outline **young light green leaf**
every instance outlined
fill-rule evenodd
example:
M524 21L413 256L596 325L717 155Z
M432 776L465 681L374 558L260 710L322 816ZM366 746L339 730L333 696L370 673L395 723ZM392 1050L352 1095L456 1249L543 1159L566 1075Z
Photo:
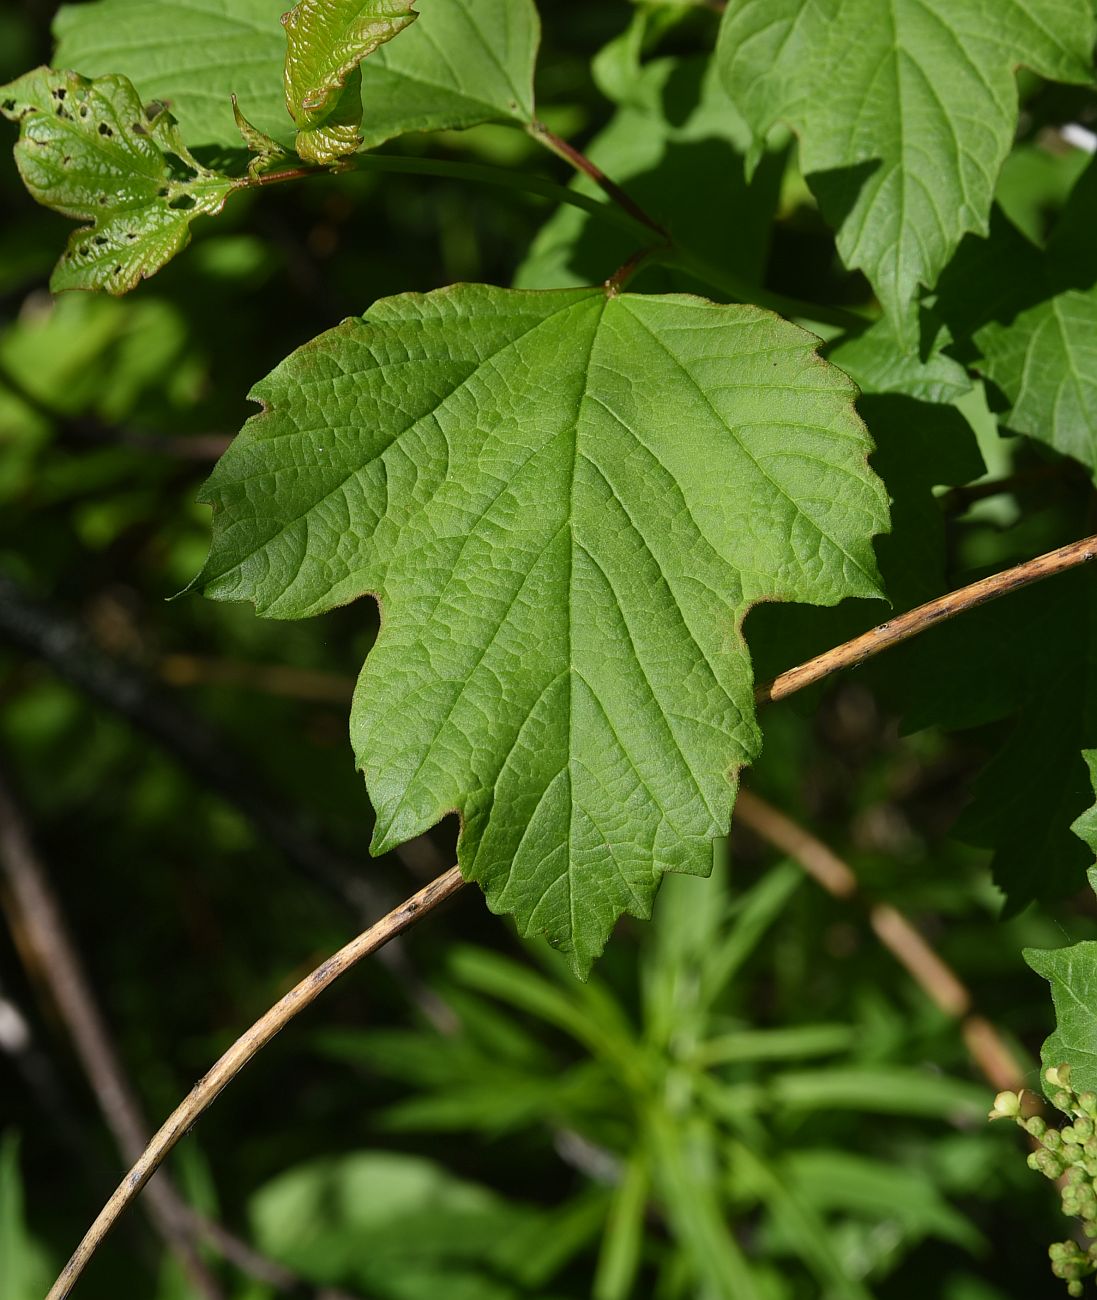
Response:
M986 231L996 178L1013 139L1018 111L1014 69L1021 63L1051 80L1090 82L1097 24L1091 0L889 0L729 0L722 28L719 57L729 92L761 140L777 120L787 121L800 136L802 165L828 219L838 228L838 247L847 266L864 269L897 328L922 285L932 286L966 231Z
M384 624L356 692L350 730L378 817L372 847L382 853L460 809L462 871L482 884L492 909L514 913L523 932L544 932L585 973L622 911L646 918L663 872L709 873L714 839L727 831L737 769L758 751L749 656L737 628L752 601L775 599L828 603L878 593L871 538L887 525L886 496L865 462L871 444L853 409L851 382L816 356L813 337L763 311L690 298L617 296L600 288L535 293L462 286L390 299L303 347L253 391L264 407L223 459L203 494L215 509L214 548L199 581L217 599L251 599L264 614L299 618L374 592L384 606Z
M40 68L0 89L0 113L21 125L15 153L20 173L31 194L42 204L88 224L73 233L51 280L51 289L104 289L113 294L124 294L164 265L190 242L190 222L197 216L217 213L238 182L201 166L189 153L171 116L159 103L144 107L133 85L123 76L109 76L90 81L74 73Z
M246 117L241 110L235 93L231 98L234 119L241 137L252 156L248 164L248 175L254 177L270 166L286 158L289 153L276 140L256 128Z
M302 0L281 18L287 37L284 84L287 109L298 128L295 147L301 158L327 164L359 149L361 142L362 100L359 67L365 58L412 23L417 16L409 0Z
M92 75L123 73L147 96L166 100L191 146L240 147L229 98L234 93L254 126L287 148L294 143L294 123L287 114L283 86L286 37L279 22L287 0L191 0L171 6L168 23L163 0L98 0L62 6L53 25L58 45L53 62ZM363 116L358 132L366 149L410 131L431 131L495 120L527 122L533 117L532 79L540 28L533 0L427 0L421 18L396 41L377 50L361 67Z

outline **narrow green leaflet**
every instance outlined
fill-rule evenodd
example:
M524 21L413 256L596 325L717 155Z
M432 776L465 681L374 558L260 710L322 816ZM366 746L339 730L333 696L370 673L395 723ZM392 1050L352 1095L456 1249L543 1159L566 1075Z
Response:
M299 0L298 4L281 18L288 39L283 77L287 108L298 128L295 147L301 158L327 164L360 148L362 112L360 62L411 24L417 16L408 0Z
M287 40L280 21L288 0L96 0L62 6L54 22L57 47L53 62L91 76L121 72L134 82L143 96L166 100L191 146L240 147L229 96L236 94L242 111L256 128L287 147L294 145L295 127L286 109L283 80ZM540 33L534 0L422 0L420 18L392 44L375 51L360 68L363 117L357 132L368 149L406 132L469 126L491 120L527 122L533 118L532 76Z
M0 113L21 125L15 153L19 171L30 193L41 203L86 224L73 234L51 278L51 289L104 289L113 294L124 294L164 265L190 241L190 222L197 216L218 213L237 182L201 166L187 150L172 117L160 103L144 106L133 86L124 76L109 76L90 81L74 73L40 68L0 89Z
M776 121L787 121L801 138L801 164L828 220L837 227L839 251L848 266L864 269L897 328L922 285L932 286L966 231L986 231L996 178L1013 139L1018 112L1014 68L1022 64L1055 81L1089 82L1097 25L1091 0L728 0L718 55L729 92L761 140Z
M758 309L690 298L617 296L600 289L527 292L469 286L385 300L297 351L252 393L264 407L221 461L204 492L215 511L214 547L199 582L213 598L253 600L262 614L300 618L373 592L384 606L383 627L360 680L350 720L353 744L377 813L373 851L385 852L458 810L463 820L458 860L466 877L482 883L492 909L514 913L523 932L544 932L585 973L622 912L646 917L664 871L708 874L714 838L727 832L736 771L758 751L750 661L737 627L752 601L781 599L825 603L878 593L871 537L887 527L886 494L865 463L871 444L852 407L852 383L814 355L812 336Z

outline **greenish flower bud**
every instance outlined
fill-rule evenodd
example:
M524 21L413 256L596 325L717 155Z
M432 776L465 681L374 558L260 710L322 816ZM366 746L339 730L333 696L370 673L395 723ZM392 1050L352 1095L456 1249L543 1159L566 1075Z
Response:
M1044 1148L1035 1153L1037 1169L1050 1179L1056 1179L1062 1174L1064 1166L1061 1160L1055 1155Z
M1097 1118L1097 1092L1091 1091L1086 1091L1078 1095L1077 1103L1080 1110L1085 1114L1091 1118Z
M1056 1129L1052 1128L1048 1129L1042 1140L1044 1148L1053 1151L1060 1149L1061 1143L1061 1137L1060 1132Z
M1075 1132L1083 1142L1094 1136L1095 1129L1093 1120L1084 1116L1080 1116L1075 1119L1073 1126Z
M1066 1091L1059 1091L1052 1094L1051 1099L1052 1103L1056 1108L1064 1113L1069 1114L1073 1112L1073 1095Z
M1021 1103L1021 1094L1002 1090L995 1097L993 1106L988 1115L990 1121L1005 1118L1016 1118L1020 1115Z
M1039 1139L1043 1137L1047 1130L1047 1125L1041 1116L1032 1116L1023 1122L1023 1126L1028 1133L1035 1138Z
M1073 1125L1068 1124L1060 1130L1060 1136L1062 1141L1069 1145L1080 1145L1081 1139L1077 1133Z

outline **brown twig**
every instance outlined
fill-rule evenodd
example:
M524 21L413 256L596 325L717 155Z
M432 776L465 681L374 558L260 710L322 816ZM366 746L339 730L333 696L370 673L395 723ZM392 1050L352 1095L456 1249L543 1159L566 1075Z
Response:
M173 687L215 685L252 690L272 695L316 703L344 705L350 703L354 687L354 679L341 674L277 665L260 664L184 654L169 654L160 659L158 669L161 680Z
M993 1026L983 1017L972 1013L973 995L950 966L938 955L912 923L893 905L882 903L867 903L868 921L879 939L931 999L948 1016L961 1021L961 1031L972 1059L995 1089L1018 1091L1025 1086L1025 1072ZM810 832L750 790L739 790L735 810L736 820L796 862L831 895L849 901L859 897L859 883L851 868Z
M770 682L757 685L754 698L758 704L783 699L839 671L856 666L885 650L912 638L946 620L1032 583L1069 570L1097 558L1097 536L1090 536L948 594L888 621L855 638L781 674Z
M66 1027L99 1108L127 1166L138 1160L150 1137L139 1101L126 1073L61 910L44 864L35 852L25 820L4 772L0 769L0 867L9 886L0 899L35 977L44 984ZM177 1253L203 1295L221 1295L214 1279L193 1271L195 1258L206 1272L194 1249L197 1238L205 1239L241 1271L283 1292L306 1295L312 1292L296 1274L262 1255L221 1225L198 1213L184 1201L164 1170L148 1186L149 1217L170 1248Z
M231 1046L158 1130L92 1225L45 1299L64 1300L107 1233L181 1138L192 1127L223 1089L284 1026L309 1006L328 986L363 958L379 949L466 885L458 867L453 867L334 954L297 984Z
M530 136L594 183L624 212L658 236L662 244L671 244L671 237L668 231L639 205L623 188L610 178L593 162L568 142L553 132L540 121L533 121L527 129Z

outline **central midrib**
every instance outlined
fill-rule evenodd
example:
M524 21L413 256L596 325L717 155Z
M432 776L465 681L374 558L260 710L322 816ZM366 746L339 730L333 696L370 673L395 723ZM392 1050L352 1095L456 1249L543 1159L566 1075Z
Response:
M570 933L573 939L577 931L571 870L571 850L574 838L574 814L575 806L572 758L574 751L574 721L576 709L575 693L580 679L574 662L575 626L575 607L574 582L576 542L575 533L575 488L583 410L589 396L590 376L599 334L610 297L602 295L597 303L585 368L577 400L571 442L571 463L568 477L567 500L569 537L568 560L569 569L567 588L568 603L567 640L568 698L567 764L569 801L566 875Z

